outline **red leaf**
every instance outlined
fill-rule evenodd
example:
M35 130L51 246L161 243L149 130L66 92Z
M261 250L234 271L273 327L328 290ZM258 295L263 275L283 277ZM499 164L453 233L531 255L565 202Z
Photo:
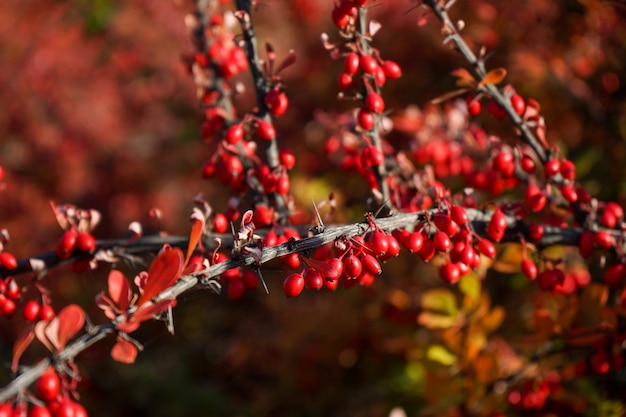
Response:
M111 357L115 360L122 363L126 364L130 364L134 363L138 352L137 346L133 343L129 341L122 338L118 337L117 342L113 347L111 351Z
M192 254L199 242L204 230L205 222L203 218L196 217L192 215L193 222L188 245L187 252L185 260L185 265L187 264Z
M126 311L132 295L129 283L123 273L117 270L111 270L108 277L108 291L112 301L117 305L122 312Z
M153 304L145 306L140 308L131 316L130 321L135 321L140 322L151 319L156 315L166 310L170 307L175 307L177 300L175 299L164 299L166 300L161 300Z
M148 272L148 278L144 288L144 292L139 299L137 305L139 306L148 301L173 284L178 279L182 272L184 265L184 260L182 252L179 248L173 248L166 246L153 261Z
M54 348L46 334L46 330L50 322L46 321L40 321L35 324L34 332L37 338L49 351L53 352Z
M13 354L11 368L11 370L14 374L17 370L19 360L23 353L33 340L35 336L34 331L34 327L31 325L24 329L20 335L15 342L13 349Z
M59 313L55 319L58 320L58 349L61 350L72 337L83 327L85 320L85 314L81 307L74 305L69 305L59 312Z

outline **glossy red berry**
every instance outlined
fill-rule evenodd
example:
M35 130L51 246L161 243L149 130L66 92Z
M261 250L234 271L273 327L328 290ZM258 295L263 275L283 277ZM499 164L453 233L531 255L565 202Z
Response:
M365 108L369 111L376 114L380 114L384 111L385 107L384 101L382 97L378 93L370 92L365 99Z
M0 403L0 417L12 417L12 411L13 407L8 403Z
M463 207L455 205L450 208L450 216L453 221L459 226L463 226L468 223L469 219L469 218L466 211Z
M91 253L95 252L96 246L96 241L92 234L85 232L79 232L77 236L76 245L77 249L84 252Z
M357 115L357 121L360 127L364 130L370 130L374 127L375 123L375 118L373 114L369 111L365 109L360 109Z
M537 276L538 271L537 266L532 260L526 258L522 260L521 265L521 269L522 273L532 280L536 278Z
M525 154L523 154L521 159L520 161L520 165L525 172L533 174L536 168L536 165L533 159L529 155Z
M576 167L572 161L566 159L562 161L561 160L559 170L564 179L570 180L574 180L576 176Z
M7 317L12 317L15 312L17 308L15 301L13 299L3 296L5 295L0 295L0 310L1 314Z
M421 248L418 253L421 258L426 262L430 261L434 256L436 252L436 250L433 241L429 239L425 239Z
M506 116L506 112L495 100L491 100L489 103L487 110L492 116L498 120L502 120L507 117Z
M491 219L488 225L488 229L487 231L489 235L494 241L499 242L503 237L507 227L506 217L502 211L498 208L493 214Z
M597 231L593 236L593 242L597 246L602 249L609 249L615 245L615 239L611 234L606 231Z
M395 79L399 78L402 74L402 71L400 67L396 62L389 60L385 60L382 64L382 68L384 72L386 77L391 79Z
M33 405L28 412L28 417L52 417L52 415L49 409L45 406L37 405Z
M349 75L354 75L358 71L360 63L359 55L356 53L352 52L347 55L344 62L344 72Z
M560 190L561 192L562 197L567 201L571 203L573 203L577 201L578 200L578 196L574 188L568 185L563 185Z
M244 135L244 130L242 124L234 124L229 127L226 131L225 136L226 141L231 144L235 144L239 142L243 139Z
M528 228L528 235L530 239L535 240L539 240L543 237L544 233L544 229L542 225L538 224L530 224Z
M376 230L370 234L367 240L367 245L372 251L374 255L379 257L384 255L387 251L389 247L389 242L387 238L387 234L380 230Z
M413 232L408 235L404 241L404 245L408 251L412 253L419 252L423 246L424 240L424 235L420 232Z
M213 218L212 225L214 234L215 233L222 234L227 232L229 224L227 217L222 213L216 213Z
M235 300L240 298L244 295L245 291L245 285L242 280L238 278L229 280L228 281L227 295L230 299ZM224 275L221 276L224 278Z
M347 90L352 85L353 81L353 76L345 72L341 72L339 77L338 84L339 89L342 90Z
M68 258L75 247L77 242L78 233L73 228L64 232L58 245L56 252L58 257L63 259Z
M285 294L289 297L295 297L299 295L303 291L305 283L304 278L301 274L297 273L292 273L286 277L283 283L283 287Z
M433 237L433 242L436 250L440 252L447 252L451 249L452 245L451 241L448 235L444 232L438 230Z
M361 262L364 268L365 269L371 273L371 274L378 275L382 273L382 269L380 264L377 259L373 256L369 254L366 254L361 257Z
M508 151L501 151L493 160L493 168L501 173L504 177L509 177L513 175L515 171L515 163L514 158L512 153Z
M22 311L24 319L28 321L34 321L38 318L40 309L41 307L40 305L37 301L33 300L29 300L24 306Z
M623 277L626 273L626 269L623 264L619 263L610 266L605 269L604 274L604 279L606 283L611 284L617 284L621 282Z
M554 158L552 158L545 163L544 168L544 173L546 177L552 177L559 173L560 167L560 163L558 159Z
M521 116L524 114L526 108L526 104L524 100L519 94L515 93L511 97L510 101L513 108L518 115Z
M16 257L12 254L8 252L4 251L0 253L0 266L7 269L16 269L18 265L18 263Z
M547 291L552 290L559 284L563 283L565 277L563 271L556 269L547 269L537 275L537 283L539 287L543 290Z
M39 317L38 315L39 320L46 321L51 319L55 316L55 312L52 306L48 304L43 304L40 309L39 312Z
M477 245L477 247L478 251L485 256L489 258L495 258L496 254L496 250L494 245L489 240L485 239L480 239Z
M479 115L482 109L482 105L480 101L478 100L473 96L469 96L466 101L467 106L467 110L470 115L475 117Z
M360 67L363 72L367 74L373 75L375 74L378 67L378 62L377 64L376 59L369 55L361 55L360 60Z
M288 100L286 94L276 89L273 89L268 92L265 97L264 101L266 105L269 109L272 114L278 116L283 115L286 111L288 107Z
M43 372L37 381L35 385L35 392L37 397L45 401L50 401L54 399L59 395L60 391L61 382L59 377L53 368L49 368Z
M294 167L296 162L296 158L292 151L288 149L284 148L282 148L279 153L279 158L281 163L285 168L289 170L293 168Z
M350 16L343 10L339 7L334 7L331 13L331 17L333 22L338 28L342 29L346 27L350 21Z
M387 236L388 247L386 253L380 257L381 261L386 261L399 255L400 249L400 245L398 241L395 237L391 235L387 235L386 238Z
M276 132L274 127L272 123L266 120L260 120L257 126L257 134L261 139L266 140L272 140L276 136Z
M449 262L439 267L439 272L441 279L449 283L455 283L459 281L461 275L459 266L455 263Z
M362 264L360 260L357 256L351 255L353 256L348 256L343 259L344 271L344 275L349 278L355 278L359 276L362 272L363 268Z
M303 275L305 287L310 290L314 290L316 291L321 289L324 285L324 280L319 272L312 268L305 268L302 275Z

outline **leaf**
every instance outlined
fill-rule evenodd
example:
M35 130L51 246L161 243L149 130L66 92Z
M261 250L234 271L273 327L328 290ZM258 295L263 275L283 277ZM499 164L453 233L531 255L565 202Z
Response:
M308 258L301 256L300 259L303 262L309 267L317 271L320 275L326 279L333 280L339 279L341 274L327 262Z
M451 366L457 361L457 357L443 346L439 345L433 345L428 348L426 354L426 358L430 360L434 361L446 366Z
M500 306L496 306L487 314L481 318L480 323L485 332L490 333L498 329L504 320L506 313L504 308Z
M128 281L122 272L118 270L111 270L108 277L108 291L112 301L117 305L123 313L127 310L132 294ZM105 303L106 299L104 299Z
M185 261L186 266L190 258L198 244L203 233L205 226L205 221L203 216L198 214L195 210L191 217L193 222L190 234Z
M46 335L46 329L49 323L48 321L40 321L35 324L34 332L37 338L49 351L53 352L54 348Z
M279 73L283 70L294 64L296 61L296 57L295 52L293 49L289 51L289 53L288 57L284 59L275 71L276 76Z
M138 352L137 346L133 343L125 339L118 337L117 342L113 347L111 351L111 357L115 360L122 363L127 364L131 364L135 362Z
M481 281L473 272L467 275L462 277L459 282L459 287L460 291L468 297L473 300L477 299L481 293Z
M425 292L422 297L422 306L424 309L450 316L456 315L458 311L456 298L452 292L446 289L440 288L432 289Z
M67 306L59 312L56 318L58 321L58 349L61 350L74 335L83 327L85 320L85 314L82 308L77 305L73 304Z
M431 103L435 104L439 104L450 100L464 94L470 90L469 88L461 88L451 92L445 93L431 100Z
M431 329L444 329L452 327L457 323L457 318L448 315L444 315L428 312L423 312L418 315L417 321L419 324Z
M474 77L467 69L463 68L459 68L451 72L451 75L457 78L456 84L460 87L464 87L473 88L476 84Z
M148 301L173 284L179 277L182 272L184 265L184 261L182 251L178 248L173 248L166 245L159 254L153 261L149 269L147 281L145 285L143 293L136 304L139 306Z
M26 327L18 337L13 347L13 353L12 357L11 370L13 373L17 372L18 364L21 357L23 353L33 340L35 336L34 330L34 326L30 326Z
M131 316L130 320L134 320L140 322L150 319L171 307L174 307L178 301L175 299L165 299L157 302L153 304L147 305L140 308Z
M488 84L492 84L497 85L503 81L507 74L506 69L502 68L495 68L488 72L482 80L480 81L479 86L483 86Z

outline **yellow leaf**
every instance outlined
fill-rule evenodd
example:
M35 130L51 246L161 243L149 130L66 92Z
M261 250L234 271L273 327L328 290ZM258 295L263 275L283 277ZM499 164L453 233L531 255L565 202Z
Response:
M455 325L457 321L456 317L428 312L422 312L417 318L417 322L421 325L431 329L442 329L449 328Z
M507 74L506 69L502 68L495 68L487 73L483 80L482 79L478 86L483 86L488 84L492 84L497 85L503 81Z
M426 353L426 357L430 360L434 361L446 366L451 366L457 361L457 357L449 351L444 347L440 345L433 345L428 348Z
M481 290L481 284L480 280L473 272L462 277L461 278L458 285L461 292L471 299L475 300L480 296Z
M422 297L422 309L428 310L450 316L456 315L458 311L456 298L452 292L446 289L440 288L432 289L425 292Z

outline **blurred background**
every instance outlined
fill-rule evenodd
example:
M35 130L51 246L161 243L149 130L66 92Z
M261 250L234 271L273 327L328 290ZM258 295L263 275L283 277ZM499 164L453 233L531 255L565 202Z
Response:
M127 225L136 219L150 226L149 209L157 207L163 212L161 227L170 234L187 234L193 197L201 191L216 209L224 209L231 190L201 178L201 167L213 148L201 141L202 118L192 81L181 57L194 52L183 18L195 8L189 0L30 0L5 0L0 5L0 164L7 170L0 200L0 225L11 233L10 251L20 258L53 249L60 234L48 200L100 210L104 219L94 233L100 239L128 236ZM395 407L402 407L410 415L454 415L461 390L423 357L434 336L415 322L422 291L439 283L432 269L405 253L385 266L383 275L371 287L303 295L287 301L279 287L287 271L278 263L265 274L271 293L248 293L238 301L199 292L183 295L175 312L176 335L170 336L161 323L149 323L136 334L146 348L132 367L114 363L108 356L113 340L97 345L76 359L82 372L81 401L93 416L386 416ZM490 52L488 67L506 67L509 81L522 96L537 99L547 122L548 138L578 165L578 178L596 198L626 202L626 24L626 9L619 2L526 0L514 2L459 0L450 15L465 22L464 36L475 51L483 44ZM253 15L260 44L271 42L280 57L295 49L298 62L283 73L290 102L289 111L275 122L281 140L297 154L302 165L293 172L294 195L306 203L314 195L323 198L332 190L345 201L359 201L367 192L361 179L349 177L317 156L327 138L312 118L317 110L336 113L350 109L351 103L336 101L336 81L344 63L331 60L320 44L322 31L338 39L330 18L333 1L260 0ZM373 43L385 57L401 64L404 77L388 82L383 91L388 108L399 110L413 104L424 107L435 97L454 88L454 77L446 75L465 62L441 42L439 23L433 19L418 27L422 11L413 1L371 1L371 15L383 24ZM102 314L91 307L95 293L103 289L107 270L76 275L68 269L56 270L42 282L56 293L53 303L59 308L73 300L86 308L95 323L103 320ZM10 362L11 343L23 323L1 319L2 362ZM490 133L514 138L510 123L496 121L485 113L475 121ZM365 206L354 204L346 209L343 220L359 220ZM513 297L500 296L496 303L510 309L519 307ZM500 335L515 334L514 321L504 323ZM490 289L494 295L512 289L503 283ZM243 95L240 111L250 110L250 97ZM42 353L34 349L26 357L32 360ZM238 77L249 85L248 75Z

